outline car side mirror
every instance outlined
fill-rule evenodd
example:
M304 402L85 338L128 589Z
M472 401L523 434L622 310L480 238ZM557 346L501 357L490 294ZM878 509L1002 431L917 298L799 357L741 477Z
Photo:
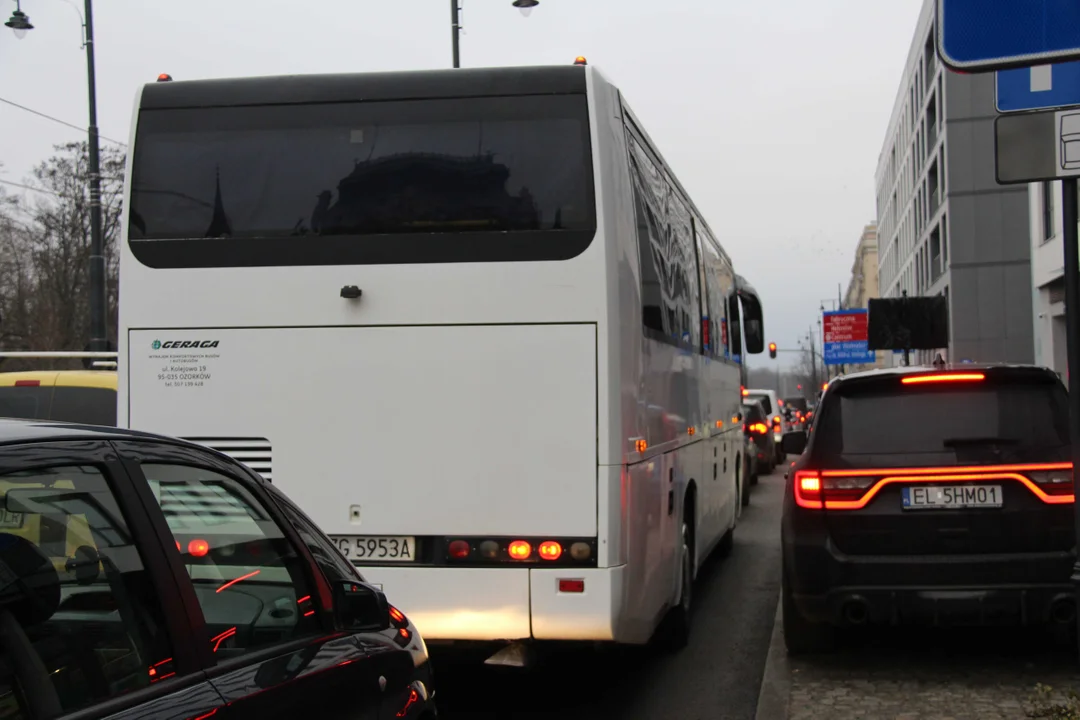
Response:
M797 456L802 454L805 450L807 443L807 433L803 430L794 431L784 434L782 441L782 449L784 453Z
M382 631L391 627L391 621L388 601L383 593L367 585L353 582L342 582L335 585L334 600L338 616L346 630L357 631Z

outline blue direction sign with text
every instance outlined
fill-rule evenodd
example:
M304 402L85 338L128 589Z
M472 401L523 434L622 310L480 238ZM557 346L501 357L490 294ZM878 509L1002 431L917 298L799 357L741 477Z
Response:
M868 349L868 311L864 309L850 309L823 313L823 358L826 365L856 364L873 363L876 358L876 352Z
M1067 107L1080 105L1080 61L1005 70L996 72L996 105L998 112L1004 113Z
M1080 3L1076 0L936 0L938 51L944 63L957 70L986 71L1015 67L1066 62L1080 59Z

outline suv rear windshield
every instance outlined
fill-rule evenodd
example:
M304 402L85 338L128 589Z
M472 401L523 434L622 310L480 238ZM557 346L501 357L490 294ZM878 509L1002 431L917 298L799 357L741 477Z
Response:
M771 415L773 411L770 401L769 395L760 395L752 393L745 397L751 400L759 402L767 415Z
M155 267L187 267L560 260L580 254L592 240L596 226L586 95L557 95L142 110L139 115L133 162L128 240L138 260Z
M827 394L815 440L815 453L852 459L876 456L889 465L888 456L898 459L920 456L923 461L945 464L1069 460L1068 412L1066 392L1059 382L1044 375L1028 374L1021 376L995 378L988 376L985 381L904 386L894 377L887 387L881 383L841 386L836 393Z
M38 386L34 387L0 387L0 417L36 420L46 420L115 427L117 415L117 394L114 390L103 388Z

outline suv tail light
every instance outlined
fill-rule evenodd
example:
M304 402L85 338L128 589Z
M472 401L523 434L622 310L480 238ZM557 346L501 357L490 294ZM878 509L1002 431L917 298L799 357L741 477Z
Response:
M1067 469L1061 470L1028 472L1027 475L1046 495L1057 496L1073 495L1074 491L1074 482L1072 470Z
M796 472L794 488L796 501L799 506L812 509L824 509L825 503L859 501L875 484L876 478L866 476L854 476L824 477L817 471L802 470Z

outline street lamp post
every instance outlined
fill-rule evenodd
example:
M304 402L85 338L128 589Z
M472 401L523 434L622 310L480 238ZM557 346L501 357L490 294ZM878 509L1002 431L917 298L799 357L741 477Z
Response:
M460 47L459 36L461 27L460 20L460 0L451 0L452 49L453 68L460 68ZM513 0L512 5L520 10L523 16L528 17L533 9L539 4L539 0Z
M95 352L108 350L106 330L106 264L104 249L101 198L100 147L97 123L95 57L94 53L92 0L85 0L85 10L82 19L84 34L83 45L87 54L88 99L89 113L88 144L91 244L89 263L90 319L90 341L89 350ZM20 0L16 0L16 9L5 25L13 30L16 37L22 39L34 27L26 14L21 11Z

